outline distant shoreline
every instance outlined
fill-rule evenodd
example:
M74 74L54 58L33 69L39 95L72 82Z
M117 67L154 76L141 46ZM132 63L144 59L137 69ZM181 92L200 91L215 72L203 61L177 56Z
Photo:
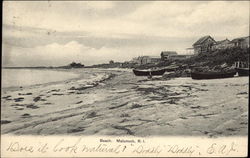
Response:
M69 68L55 67L2 67L2 69L81 69L79 68Z
M81 79L82 75L80 72L77 77L72 78L64 80L58 81L53 81L45 83L40 83L29 85L17 86L3 87L3 84L1 90L3 91L14 91L22 89L37 87L44 85L45 86L57 84L70 81L74 80L78 80ZM61 70L55 69L53 70L49 69L52 71L63 71ZM31 69L29 68L16 68L19 69ZM38 68L37 68L37 70L42 70ZM13 69L15 68L10 68ZM44 70L46 71L45 68Z
M34 87L47 86L59 84L65 83L65 84L69 82L76 81L83 79L84 79L84 76L85 72L81 71L77 71L80 69L78 68L75 69L69 69L73 71L69 71L76 74L77 74L77 76L69 79L58 81L53 81L45 83L41 83L29 85L19 86L3 87L1 89L2 92L9 91L14 91L26 89L34 88ZM67 69L49 69L47 70L56 71L60 71L67 72ZM103 72L103 74L108 74L111 72ZM21 68L24 69L30 69L28 68ZM107 77L109 80L110 74L109 77ZM20 67L19 69L21 69ZM37 70L39 70L38 68Z

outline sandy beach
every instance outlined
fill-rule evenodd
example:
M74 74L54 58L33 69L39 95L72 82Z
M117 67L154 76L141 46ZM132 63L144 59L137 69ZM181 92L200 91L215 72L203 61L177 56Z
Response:
M131 70L112 70L90 69L89 71L103 75L96 76L95 80L88 80L74 79L52 84L48 84L12 89L8 89L2 90L1 107L1 130L2 134L28 135L121 135L144 136L171 136L173 135L202 136L214 137L219 136L245 136L248 134L247 124L248 126L248 77L237 77L225 79L203 80L193 80L190 78L177 78L169 80L161 80L157 78L150 80L145 77L135 77Z

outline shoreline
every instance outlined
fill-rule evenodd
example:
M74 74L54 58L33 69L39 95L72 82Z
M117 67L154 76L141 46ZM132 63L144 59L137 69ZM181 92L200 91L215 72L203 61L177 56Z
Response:
M80 72L80 69L68 69L70 70L66 69L36 69L38 70L42 70L59 71L73 73L77 75L79 76L77 76L72 78L59 81L53 81L45 83L36 84L24 86L18 86L6 87L2 87L1 92L2 90L2 94L3 93L10 91L16 91L20 90L36 88L42 86L48 86L53 85L66 83L74 81L80 80L85 77L83 77L85 72ZM28 69L30 68L26 68L24 69ZM91 67L90 70L92 69ZM71 70L73 71L68 71Z

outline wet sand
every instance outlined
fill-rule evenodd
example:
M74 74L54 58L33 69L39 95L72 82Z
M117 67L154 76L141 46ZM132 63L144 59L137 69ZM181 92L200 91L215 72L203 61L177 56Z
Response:
M221 136L246 136L248 133L248 77L238 77L225 79L207 80L193 80L190 78L179 78L163 81L156 78L149 80L145 77L135 77L131 71L107 70L94 70L97 72L106 72L106 75L98 79L98 82L84 83L80 80L73 80L51 85L24 88L20 89L2 92L1 104L1 130L2 134L28 135L122 135L145 136L173 136L171 135L204 136L212 137Z

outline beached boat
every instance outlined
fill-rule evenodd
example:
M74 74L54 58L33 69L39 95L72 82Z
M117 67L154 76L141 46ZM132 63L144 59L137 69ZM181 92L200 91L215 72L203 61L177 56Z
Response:
M236 71L220 72L202 72L192 71L191 74L192 79L212 79L227 78L234 77L234 76L236 73Z
M179 67L169 67L171 68L166 68L165 71L170 72L176 71L178 68Z
M143 70L133 69L134 74L137 76L160 76L164 74L165 73L165 69L161 69L149 70Z
M239 76L249 76L249 68L235 68L235 69L238 73Z

